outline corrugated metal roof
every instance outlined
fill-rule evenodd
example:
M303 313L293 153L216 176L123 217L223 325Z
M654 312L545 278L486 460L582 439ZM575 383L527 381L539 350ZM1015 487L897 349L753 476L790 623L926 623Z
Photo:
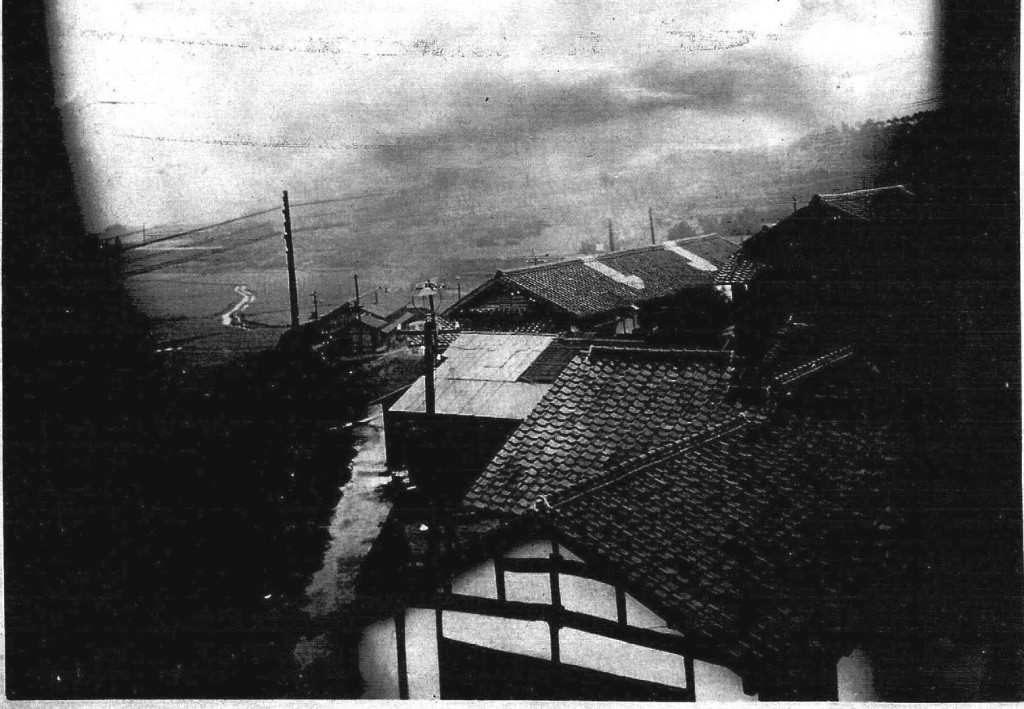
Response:
M502 333L464 333L450 345L446 353L446 360L435 370L435 412L439 414L489 418L524 419L549 389L549 384L516 381L533 362L555 340L553 336ZM424 380L420 377L390 410L402 412L426 412Z

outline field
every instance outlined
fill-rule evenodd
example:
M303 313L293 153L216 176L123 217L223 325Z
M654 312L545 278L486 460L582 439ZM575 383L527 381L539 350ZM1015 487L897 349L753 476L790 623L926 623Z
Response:
M355 296L354 274L358 274L363 304L384 314L405 302L415 284L429 278L446 285L443 307L490 276L496 268L525 265L533 256L559 257L576 253L582 246L606 241L609 219L620 249L649 243L648 207L655 208L657 239L664 239L674 223L751 208L775 218L790 212L794 201L802 205L815 193L863 187L860 175L878 172L878 130L870 135L812 135L792 144L741 150L727 148L680 150L636 162L625 161L614 174L596 169L586 158L587 145L579 145L580 155L557 174L523 172L510 155L497 156L494 166L473 157L439 163L422 181L397 182L390 188L334 196L291 194L300 320L312 313L315 290L321 315ZM161 349L172 348L193 364L217 364L236 355L271 347L290 322L279 195L268 195L265 208L215 224L195 227L169 225L123 235L124 265L130 292L143 313L152 318ZM237 305L246 328L222 325L222 316ZM242 286L255 297L243 308L236 288Z

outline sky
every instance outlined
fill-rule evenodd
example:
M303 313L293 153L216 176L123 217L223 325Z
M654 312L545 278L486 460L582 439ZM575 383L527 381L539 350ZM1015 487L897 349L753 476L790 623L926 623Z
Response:
M552 192L569 196L581 211L613 183L631 182L634 192L654 189L648 175L679 156L782 146L819 127L914 113L934 97L935 30L932 4L923 0L762 0L665 2L650 0L360 0L174 1L58 0L51 5L51 37L58 93L88 227L209 223L273 205L284 188L308 200L419 185L435 192L458 190L464 203L536 202Z

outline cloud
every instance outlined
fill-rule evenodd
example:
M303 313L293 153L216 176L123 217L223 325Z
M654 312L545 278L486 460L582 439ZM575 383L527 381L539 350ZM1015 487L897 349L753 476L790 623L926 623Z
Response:
M819 109L819 93L806 67L779 53L760 48L738 50L722 55L719 61L697 68L665 62L645 66L635 73L635 80L643 89L661 97L662 104L673 103L697 110L736 113L740 112L768 114L810 125L817 120Z

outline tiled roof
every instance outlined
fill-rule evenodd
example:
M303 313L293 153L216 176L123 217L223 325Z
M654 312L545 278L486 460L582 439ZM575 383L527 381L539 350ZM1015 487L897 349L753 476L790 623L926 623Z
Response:
M730 423L656 454L644 456L582 486L548 498L550 519L569 544L606 568L616 569L630 590L668 619L672 628L720 653L720 660L734 667L757 667L761 658L790 655L814 633L822 633L821 641L858 628L854 610L843 607L844 596L870 576L872 563L885 563L876 542L883 517L887 461L879 452L894 450L883 429L861 423L813 422L792 418L783 422Z
M495 333L463 333L447 348L445 361L435 370L435 410L436 414L489 418L524 419L548 389L549 384L521 382L518 378L555 338L547 336ZM425 383L421 376L391 408L392 412L425 412Z
M439 330L436 333L436 345L438 353L444 352L461 334L458 330ZM403 335L406 339L406 343L409 348L418 348L424 346L424 337L422 332L417 332L403 331Z
M729 285L748 284L767 268L767 265L741 251L737 251L731 255L723 267L716 274L715 285Z
M520 376L520 381L553 383L575 357L588 347L594 340L594 335L569 335L558 337L548 346Z
M527 317L511 321L507 316L482 314L469 312L461 312L456 315L459 324L466 330L509 332L515 333L556 334L566 330L565 324L550 318Z
M915 196L902 185L894 185L885 187L853 191L844 193L824 194L815 195L811 203L818 201L860 219L872 221L882 219L891 218L894 205L898 209L900 204Z
M722 352L663 350L640 347L594 347L586 354L575 358L470 489L465 501L467 505L500 513L527 511L540 496L574 487L604 473L616 464L656 446L677 441L737 415L739 407L726 399L732 374L730 354Z
M587 317L667 296L684 289L714 284L715 275L735 249L733 245L716 236L705 236L586 258L509 270L499 272L498 277L517 286L575 316Z

